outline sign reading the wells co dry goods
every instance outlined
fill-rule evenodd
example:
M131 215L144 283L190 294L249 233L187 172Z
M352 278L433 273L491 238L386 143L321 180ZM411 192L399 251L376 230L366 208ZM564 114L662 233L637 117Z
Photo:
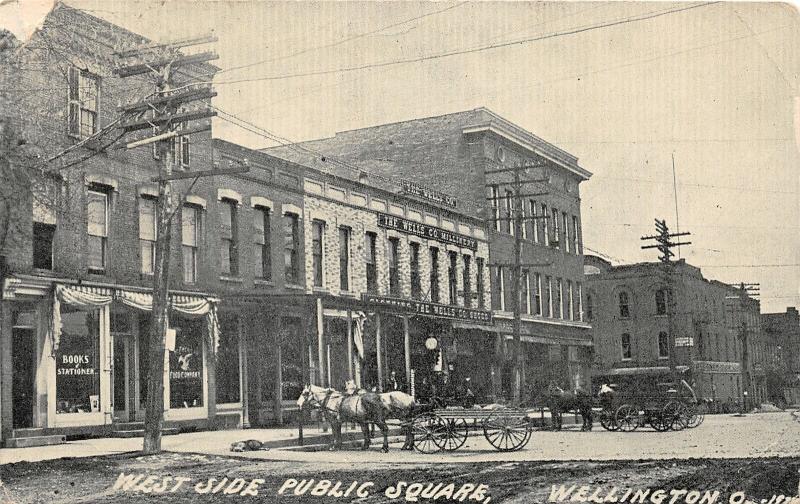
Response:
M363 301L371 307L384 307L391 310L451 319L470 321L488 324L492 324L492 313L488 311L414 300L374 295L364 294L362 296Z
M387 214L381 213L377 213L378 227L397 230L408 234L412 234L423 238L435 240L446 244L450 244L469 249L474 251L477 250L477 241L473 238L457 233L443 229Z
M455 208L457 205L457 201L455 197L443 193L420 185L410 181L402 181L401 186L404 193L419 197L430 201L446 205Z

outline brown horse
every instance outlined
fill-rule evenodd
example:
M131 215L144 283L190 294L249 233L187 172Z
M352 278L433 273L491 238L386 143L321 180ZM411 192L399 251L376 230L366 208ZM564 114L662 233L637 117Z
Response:
M421 405L415 401L413 397L401 391L391 391L377 394L385 408L386 412L385 418L393 418L401 421L402 429L405 439L401 450L412 450L414 441L411 423L415 415L423 412L425 406ZM353 380L347 380L345 390L347 395L364 395L372 393L363 389L359 389Z
M588 392L578 389L573 392L566 392L553 382L551 382L548 387L545 396L545 403L550 410L553 421L553 426L554 430L561 430L562 424L562 414L565 412L574 411L578 412L582 417L583 423L581 431L592 431L593 417L592 407L593 401L592 396Z
M352 422L360 425L364 436L363 451L369 448L371 439L368 424L373 423L379 427L383 435L383 441L382 452L388 452L388 428L385 421L388 415L389 411L378 394L367 392L363 394L345 395L331 388L325 388L313 385L307 385L296 402L301 409L312 407L320 409L332 428L333 438L329 449L341 449L342 442L341 427L344 422Z

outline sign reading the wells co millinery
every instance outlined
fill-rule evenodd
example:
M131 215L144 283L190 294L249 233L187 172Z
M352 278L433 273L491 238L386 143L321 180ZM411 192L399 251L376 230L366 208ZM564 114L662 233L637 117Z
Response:
M431 201L455 208L457 205L457 201L455 197L433 190L410 181L402 181L401 186L404 193L419 197Z
M423 238L435 240L446 244L450 244L469 249L474 251L477 250L477 241L473 238L457 233L443 229L387 214L381 213L377 213L378 227L380 227L397 230L408 234L412 234Z
M492 313L488 311L414 300L366 294L362 294L362 298L364 302L372 307L384 307L394 311L406 312L437 317L470 321L481 323L491 324L492 320Z

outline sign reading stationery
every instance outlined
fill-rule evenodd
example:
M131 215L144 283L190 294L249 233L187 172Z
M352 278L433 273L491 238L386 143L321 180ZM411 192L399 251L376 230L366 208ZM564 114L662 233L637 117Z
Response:
M440 228L428 225L387 214L381 213L377 213L378 227L396 230L424 238L438 241L442 243L454 245L472 250L477 250L477 241L473 238Z
M372 308L378 307L382 307L392 310L402 312L409 312L417 314L452 319L462 320L488 324L492 324L492 313L488 311L414 300L366 294L362 294L362 300Z
M402 181L401 186L404 193L419 197L430 201L446 205L455 208L457 205L457 201L455 197L430 189L410 181Z

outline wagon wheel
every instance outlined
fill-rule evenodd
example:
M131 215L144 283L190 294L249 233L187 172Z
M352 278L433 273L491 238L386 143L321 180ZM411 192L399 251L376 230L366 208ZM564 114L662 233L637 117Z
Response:
M664 422L673 430L678 431L685 429L688 425L690 414L686 405L678 401L670 401L664 406L663 411Z
M450 419L446 421L446 436L442 439L441 448L446 451L454 451L463 446L466 441L468 436L469 426L466 420L462 418L458 418L454 419Z
M640 418L639 409L635 406L628 404L622 404L617 410L615 414L615 422L621 431L626 432L630 432L636 430L640 425Z
M663 411L664 410L654 410L651 414L649 418L649 422L653 429L659 432L669 431L671 425L667 422L667 418Z
M619 425L616 421L615 416L613 411L603 409L600 414L600 423L603 428L609 431L615 431L619 430Z
M423 453L433 453L441 450L444 438L447 437L447 426L444 420L436 414L430 413L425 413L414 418L412 422L412 428L415 449Z
M483 424L484 436L495 449L505 452L515 451L523 448L530 441L531 433L528 420L522 416L514 416L506 414L487 417Z
M703 423L705 415L705 406L701 404L694 404L689 407L689 416L687 424L687 428L693 428L698 426Z

